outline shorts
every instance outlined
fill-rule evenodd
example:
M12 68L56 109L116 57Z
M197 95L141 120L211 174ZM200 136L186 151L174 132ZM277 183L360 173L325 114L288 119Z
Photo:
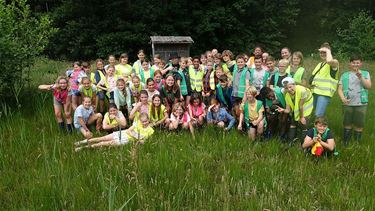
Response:
M54 96L53 98L53 103L54 105L64 107L62 106L66 103L57 100Z
M343 111L344 115L343 122L344 126L351 126L353 125L358 128L363 128L365 123L365 119L367 110L367 105L359 106L351 106L343 105Z
M80 91L78 90L70 90L69 94L67 95L70 96L80 96Z
M106 98L106 92L104 91L101 91L97 92L98 99L101 100L105 100Z
M119 145L123 145L128 143L129 142L128 137L125 131L126 130L121 130L121 131L116 131L112 133L112 137L114 141L115 140ZM121 141L120 138L120 132L121 132Z
M247 128L248 130L252 128L256 129L259 127L256 125L251 124L253 123L249 123L247 126Z

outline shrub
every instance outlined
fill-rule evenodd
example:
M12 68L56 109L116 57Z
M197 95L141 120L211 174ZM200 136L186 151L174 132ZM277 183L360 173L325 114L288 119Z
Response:
M57 30L51 27L51 22L48 16L42 16L38 18L32 16L29 8L25 0L15 0L8 3L4 0L0 0L0 65L0 99L3 101L19 92L20 88L25 84L23 75L25 75L26 68L33 64L34 60L44 49L48 42L48 38Z
M375 21L368 12L361 11L353 19L349 20L348 28L341 28L337 29L338 39L334 44L335 49L337 49L339 54L345 57L349 57L353 53L357 53L361 54L364 59L375 59Z

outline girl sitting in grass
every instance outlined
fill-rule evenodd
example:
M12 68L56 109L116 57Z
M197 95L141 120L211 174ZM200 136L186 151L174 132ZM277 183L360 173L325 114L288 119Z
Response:
M81 80L81 85L79 87L79 91L81 96L84 97L88 97L90 98L92 102L96 102L96 91L97 91L96 87L91 81L88 77L83 77ZM93 106L94 110L96 109L95 103Z
M204 120L206 116L206 107L204 103L202 101L200 94L196 93L198 92L193 92L192 96L191 97L190 102L187 108L188 108L188 111L191 118L191 122L194 127L197 126L202 126L204 122Z
M130 111L129 119L133 121L133 125L138 123L140 113L144 113L149 114L149 107L148 98L148 94L146 90L141 90L139 100L139 102L135 104L131 112Z
M83 134L85 138L91 138L93 135L89 129L88 126L91 124L96 123L96 130L99 132L102 126L101 124L102 122L102 115L99 113L95 113L92 106L91 105L91 99L88 97L84 97L83 100L82 105L78 106L74 114L74 124L75 128Z
M158 126L162 127L165 126L166 119L168 118L168 114L166 109L164 105L161 103L161 99L160 95L157 94L152 97L152 102L149 107L149 113L151 124L154 127L158 127Z
M150 126L149 121L148 115L145 113L140 113L139 117L141 124L132 126L126 130L116 131L108 135L96 138L89 138L82 141L76 142L75 145L76 146L75 151L77 152L85 148L95 148L107 146L117 146L126 144L130 142L144 143L145 140L151 136L154 132L153 128Z
M175 103L173 107L172 112L169 119L167 120L167 124L169 128L169 130L175 130L179 128L179 126L182 126L183 129L189 129L193 137L194 140L195 138L194 133L194 129L191 122L191 119L187 111L185 111L183 103Z
M103 129L109 133L126 128L126 119L124 115L121 111L119 111L115 103L110 103L108 107L109 107L108 111L105 115L103 121Z
M63 109L64 111L67 126L68 132L71 133L73 129L72 125L71 108L71 101L69 97L68 96L70 90L68 80L66 77L62 76L59 77L58 77L55 84L47 85L40 85L38 88L41 90L52 90L53 92L53 97L54 95L53 101L55 117L58 123L59 127L61 131L65 131L64 120L62 114Z

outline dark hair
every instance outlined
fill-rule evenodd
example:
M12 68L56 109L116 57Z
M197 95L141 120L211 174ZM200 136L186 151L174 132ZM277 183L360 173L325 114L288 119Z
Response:
M128 58L128 54L126 53L122 53L119 58L120 59L124 58Z
M142 49L138 50L138 51L137 55L141 53L145 54L145 51Z
M140 93L140 95L144 94L144 95L148 96L148 92L145 90L141 90Z
M81 66L82 64L82 67L87 68L91 66L88 62L82 62Z
M114 103L109 103L108 108L109 111L112 107L113 108L118 109L116 104Z
M219 77L219 82L227 82L228 80L228 76L224 74Z
M81 63L79 61L75 61L73 64L73 66L76 65L81 66Z
M166 82L165 83L164 88L165 86L165 89L169 91L170 90L172 90L173 93L178 92L176 91L180 88L179 87L172 73L170 73L166 75L165 80L165 82L169 76L170 78L171 76L174 80L174 85L170 88L168 87Z
M148 83L153 82L155 81L151 78L148 78L146 81L146 85L148 85Z
M328 126L328 121L326 117L322 116L321 117L317 117L315 120L314 125L319 124L321 124L325 126Z
M193 104L195 102L193 101L197 99L201 102L199 103L202 103L201 95L197 92L194 91L191 96L190 100L190 104Z
M358 54L352 54L350 57L350 62L354 61L355 60L362 60L361 56Z
M239 54L238 56L237 54L236 61L239 59L243 59L245 61L246 60L244 54Z
M254 57L254 61L255 60L261 59L262 61L262 56L258 55Z
M200 61L200 57L198 56L194 56L192 59L192 61L196 59Z

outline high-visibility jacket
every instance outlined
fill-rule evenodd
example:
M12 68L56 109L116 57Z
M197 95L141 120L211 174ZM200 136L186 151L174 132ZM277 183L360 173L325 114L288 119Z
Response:
M194 91L201 92L202 90L203 85L202 80L204 75L204 71L201 70L197 71L195 70L193 66L190 66L189 69L189 74L191 85L192 91Z
M249 104L246 100L244 107L244 116L245 124L246 124L248 128L250 124L251 123L250 116L249 108ZM263 105L262 101L258 100L256 100L257 102L256 108L256 112L258 113L260 109L261 109Z
M350 86L349 79L349 75L350 71L348 71L342 74L344 75L340 76L342 77L342 81L343 93L346 98L348 98L348 91ZM363 87L362 82L360 85L360 95L361 103L364 104L368 103L368 90ZM369 72L364 70L360 70L361 73L363 77L368 78Z
M294 116L294 121L299 121L300 117L299 105L302 96L302 92L305 91L307 92L307 97L304 102L303 107L303 116L305 117L309 116L312 112L313 108L313 97L311 91L307 88L304 87L300 85L296 85L295 89L295 93L293 97L288 91L285 95L286 104L290 106L292 112L292 116Z
M238 73L238 68L237 64L234 65L233 76L233 80L232 84L238 83L238 95L237 97L243 98L244 94L246 90L246 75L248 71L249 71L247 67L245 66L241 72L240 80L235 82L236 76ZM251 86L250 80L249 83Z
M305 69L304 67L299 67L295 73L293 74L291 72L291 67L290 64L286 70L287 73L291 75L292 75L294 76L292 76L296 83L300 84L302 83L302 79Z
M329 64L325 63L326 64L319 63L315 68L313 72L312 71L312 75L316 75L315 76L312 82L313 89L313 93L316 94L324 96L332 97L334 94L337 88L338 80L338 73L339 73L338 69L334 78L331 77L330 73L331 67Z

